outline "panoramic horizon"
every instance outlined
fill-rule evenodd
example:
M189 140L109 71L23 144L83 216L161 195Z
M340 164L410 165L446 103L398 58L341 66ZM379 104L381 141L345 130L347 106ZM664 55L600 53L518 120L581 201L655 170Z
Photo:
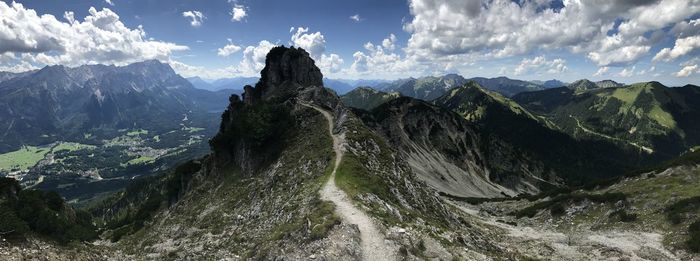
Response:
M121 65L151 59L169 63L181 76L211 79L260 76L266 52L275 45L302 47L309 52L325 77L333 79L380 79L391 80L411 77L436 76L454 73L467 77L504 77L527 80L557 80L571 82L581 79L600 80L607 79L627 83L658 81L668 86L700 85L699 57L700 7L691 1L648 1L643 4L621 1L487 1L459 6L457 2L429 0L357 1L342 3L315 0L296 3L285 1L252 1L234 0L211 2L167 1L167 6L158 1L109 0L105 1L73 1L66 3L43 1L0 1L0 9L3 13L0 36L6 44L0 44L0 71L20 72L52 65L79 66L85 64ZM654 16L656 10L664 10L670 15ZM306 12L311 7L324 12ZM572 21L576 22L566 26L559 26Z
M700 0L360 0L356 1L186 0L0 1L0 260L330 260L375 261L452 260L700 260Z

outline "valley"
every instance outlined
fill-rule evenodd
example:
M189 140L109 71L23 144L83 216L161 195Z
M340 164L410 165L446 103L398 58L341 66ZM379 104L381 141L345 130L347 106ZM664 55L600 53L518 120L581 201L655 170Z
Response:
M208 152L206 141L213 134L203 128L184 127L161 134L150 134L145 130L132 130L124 129L119 131L121 135L109 140L103 140L98 144L86 144L71 142L56 142L45 145L24 147L19 150L0 155L0 159L5 165L0 167L1 175L19 180L22 186L57 191L73 203L88 201L101 195L105 195L123 188L131 179L151 175L169 167L181 160L201 156Z
M563 87L503 78L464 78L458 75L401 80L399 86L380 90L361 86L339 97L338 92L325 86L323 75L308 52L302 48L278 46L269 51L258 81L240 91L198 89L158 60L117 67L48 67L0 84L0 90L42 79L41 91L85 101L86 107L53 104L45 117L34 117L29 110L5 110L18 122L7 125L11 136L27 142L5 143L0 159L0 238L0 254L11 258L100 259L188 259L399 260L692 260L697 257L700 217L700 176L695 127L697 86L667 87L655 82L620 85L609 81L593 82L582 80ZM41 75L57 73L72 84L50 87ZM91 81L109 81L115 76L126 85L113 84L108 91ZM107 106L101 96L109 94L129 101ZM28 92L23 99L39 103L36 96ZM87 72L93 73L85 82L75 80ZM122 109L135 113L125 117ZM99 115L85 109L100 109Z

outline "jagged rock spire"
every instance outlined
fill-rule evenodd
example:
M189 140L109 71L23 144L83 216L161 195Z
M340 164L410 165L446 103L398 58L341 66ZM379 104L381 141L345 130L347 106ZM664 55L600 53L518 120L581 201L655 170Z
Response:
M247 103L252 103L257 100L272 96L278 94L287 94L298 90L301 88L322 88L323 84L322 80L323 76L320 70L315 64L314 60L310 57L308 52L301 48L278 46L271 49L266 58L266 64L264 68L261 72L261 78L254 88L244 88L243 101Z

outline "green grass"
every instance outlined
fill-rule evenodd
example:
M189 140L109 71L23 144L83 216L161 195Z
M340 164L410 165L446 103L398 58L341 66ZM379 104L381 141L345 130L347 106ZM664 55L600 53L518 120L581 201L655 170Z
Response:
M621 88L617 88L612 92L611 96L623 102L624 104L623 106L627 108L631 107L639 95L644 89L644 85L636 84L628 87Z
M135 165L140 164L151 163L155 161L155 158L150 156L139 156L139 157L132 159L125 163L128 165Z
M148 130L138 129L139 130L134 130L127 132L126 136L132 136L147 135L149 133Z
M61 142L52 148L52 152L56 152L64 150L71 151L73 151L81 149L91 149L96 147L96 146L70 142Z
M0 154L0 170L10 171L13 170L20 170L24 171L32 167L45 157L45 155L52 150L49 148L43 148L31 146L26 146L18 150L2 154Z
M204 128L196 127L183 127L183 130L188 131L190 133L198 132L201 131L205 130Z

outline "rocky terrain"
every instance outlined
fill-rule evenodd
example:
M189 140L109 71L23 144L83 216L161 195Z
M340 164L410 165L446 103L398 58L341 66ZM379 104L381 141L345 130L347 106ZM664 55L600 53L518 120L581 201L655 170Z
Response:
M202 157L185 161L154 176L134 179L124 190L77 210L52 196L25 199L20 195L17 200L34 200L42 213L65 215L68 227L81 233L48 232L22 212L14 197L0 203L18 213L11 223L0 223L3 240L0 253L11 260L46 258L54 260L143 260L160 259L197 260L582 260L693 260L696 221L700 213L697 202L698 154L693 153L650 169L638 171L645 154L617 149L613 142L580 142L554 129L555 124L499 94L487 91L473 81L457 87L430 103L407 97L391 98L368 111L349 107L333 91L325 88L322 74L309 54L301 48L279 46L269 51L258 83L244 86L242 95L231 95L216 135L209 142L211 153ZM4 227L24 223L30 224L22 235ZM0 195L16 195L18 186L5 186ZM63 243L45 236L73 238ZM531 143L546 140L547 146ZM83 222L90 214L93 223Z

